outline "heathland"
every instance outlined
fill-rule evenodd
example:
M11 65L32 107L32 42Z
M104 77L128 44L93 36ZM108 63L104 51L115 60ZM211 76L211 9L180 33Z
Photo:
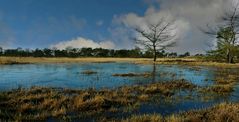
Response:
M201 59L193 58L167 58L159 59L154 63L151 59L143 58L44 58L22 57L0 57L0 63L2 66L7 65L11 65L15 66L19 65L38 64L56 64L85 63L89 64L94 63L129 63L133 65L157 65L155 66L165 65L169 67L176 66L186 66L192 70L199 73L202 67L209 68L216 68L214 75L211 79L212 83L204 86L189 80L177 78L177 74L169 72L165 73L155 74L155 72L127 72L110 75L117 78L122 77L127 79L134 77L152 78L156 75L160 75L160 77L175 77L174 79L166 82L159 81L157 82L150 82L145 84L125 85L114 89L108 88L96 89L92 88L82 89L76 89L53 87L48 87L34 86L27 88L21 87L14 89L0 92L0 120L5 121L24 121L47 120L83 121L153 121L172 121L176 122L187 121L237 121L239 117L238 101L230 97L237 94L237 90L239 78L238 70L239 64L230 64L205 61ZM212 105L198 109L189 109L164 115L159 113L149 113L145 112L141 114L137 112L145 105L151 105L151 104L163 107L169 105L173 105L186 102L212 102ZM86 77L88 76L97 75L98 72L91 70L87 70L81 73ZM205 82L209 82L210 79L205 79ZM186 104L186 108L190 104Z

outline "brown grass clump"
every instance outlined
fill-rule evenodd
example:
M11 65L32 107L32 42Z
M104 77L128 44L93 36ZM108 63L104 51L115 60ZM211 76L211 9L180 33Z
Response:
M94 74L98 74L97 73L96 71L88 70L87 71L83 71L82 74L90 75Z
M132 73L118 74L114 74L111 76L122 77L151 77L152 75L152 73L144 72L146 73Z
M128 86L110 90L111 89L93 90L95 89L79 90L63 89L49 88L33 87L29 89L19 89L0 93L0 118L4 120L13 121L17 120L20 121L46 120L49 118L57 118L61 119L72 118L78 118L94 116L96 117L108 112L118 112L129 109L133 109L143 102L146 102L154 98L154 96L170 97L170 96L174 95L174 91L182 89L188 89L190 90L196 86L188 82L184 81L173 81L171 82L162 82L144 85Z
M121 121L124 122L163 122L163 117L160 115L152 114L154 115L143 115L139 116L135 115L131 117Z
M198 91L205 93L215 93L221 95L226 95L232 93L234 91L234 87L237 83L239 79L238 74L238 72L234 70L238 70L237 69L232 69L234 68L230 69L225 69L217 70L215 77L216 77L214 81L216 82L211 86L204 88L202 88Z
M35 88L28 89L23 89L2 93L7 95L7 97L0 101L0 111L5 114L0 114L0 118L7 120L45 120L50 117L54 117L63 119L65 116L69 116L70 112L75 114L72 116L77 116L81 117L82 116L95 114L101 112L105 112L113 108L117 109L123 106L127 106L128 105L133 104L134 100L129 98L130 97L119 95L116 99L112 91L108 90L109 91L81 90L64 90L48 88Z
M187 112L182 114L182 117L187 121L199 121L222 122L231 122L238 121L239 119L239 104L237 103L234 104L230 103L224 103L217 105L211 108L202 110L194 111Z
M230 92L234 91L232 86L230 85L215 85L211 87L207 90L209 91L212 91L217 93L219 94L223 94L232 93Z
M142 101L147 101L149 99L149 95L145 94L143 94L139 96L138 95L138 99Z
M239 119L239 104L237 103L231 104L233 103L223 103L207 109L188 111L190 112L184 112L179 114L166 116L164 117L160 115L156 114L148 115L134 115L126 119L120 121L123 122L237 122Z
M225 85L214 85L207 87L203 87L198 89L199 93L203 93L204 96L216 94L219 95L227 95L233 92L234 90L234 89L233 85L229 84ZM215 96L210 96L213 97Z

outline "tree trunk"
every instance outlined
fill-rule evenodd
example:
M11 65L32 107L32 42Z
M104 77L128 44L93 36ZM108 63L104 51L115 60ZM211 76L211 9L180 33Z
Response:
M227 62L230 63L234 63L234 56L232 55L231 54L230 50L228 50L227 57Z
M153 47L154 55L154 62L156 62L157 55L156 46Z
M230 63L230 54L228 52L227 57L227 63Z
M231 56L230 61L230 63L234 63L234 59L233 56Z
M154 53L154 62L156 62L156 53Z

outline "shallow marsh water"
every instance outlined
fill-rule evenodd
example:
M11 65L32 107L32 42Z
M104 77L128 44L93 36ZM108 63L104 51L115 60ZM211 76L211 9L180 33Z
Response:
M14 89L19 87L28 88L34 86L53 87L57 87L78 89L97 88L95 89L108 88L112 89L118 87L127 85L146 84L154 82L165 82L180 79L184 79L202 87L210 86L214 83L216 68L209 67L197 66L167 65L147 65L127 63L64 63L62 64L38 64L16 65L0 65L0 90L2 91ZM239 87L235 86L234 92L229 96L223 97L219 96L209 100L203 100L198 97L197 93L184 91L177 93L179 98L174 98L171 102L163 100L158 99L157 102L149 102L141 104L137 109L125 113L121 113L112 116L123 117L132 114L138 114L159 113L163 115L166 115L183 111L202 108L209 107L218 103L223 102L239 102ZM149 77L116 77L112 74L123 74L125 73L152 73L153 75ZM98 73L89 74L85 74L86 71L92 71ZM193 98L189 99L184 98L186 96L190 96Z
M146 84L151 82L162 81L166 81L176 79L184 79L192 82L198 85L209 85L213 82L209 79L213 77L213 72L208 68L197 67L197 70L190 67L185 67L174 65L171 66L167 65L156 65L155 67L151 65L145 65L126 63L84 63L76 64L72 63L70 64L38 64L16 65L0 65L0 90L8 90L20 87L42 86L52 87L75 88L73 89L84 88L97 88L95 89L104 88L115 88L120 86L138 84ZM150 73L155 72L155 77L118 77L112 76L113 74L130 73L146 73L144 72ZM91 71L98 72L95 74L87 74L81 73L85 71Z

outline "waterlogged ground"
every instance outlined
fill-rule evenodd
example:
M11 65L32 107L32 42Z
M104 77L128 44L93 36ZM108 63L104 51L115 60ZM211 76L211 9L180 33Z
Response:
M98 90L105 88L112 90L119 88L123 88L118 91L124 91L123 86L137 86L158 83L162 83L164 89L170 92L166 92L161 95L153 95L152 99L146 98L158 91L155 85L143 88L137 87L132 89L128 88L124 89L129 90L138 90L141 96L139 97L141 102L138 103L132 103L134 106L128 108L122 112L112 114L112 113L104 114L108 118L123 118L132 115L152 114L157 113L163 115L169 115L171 114L194 109L206 108L224 102L239 102L239 88L237 84L238 80L238 69L226 69L211 67L199 66L165 65L147 65L127 63L70 63L66 64L37 64L15 65L0 65L0 91L6 91L18 88L29 88L33 86L54 87L80 89L87 89L92 88ZM183 82L181 83L191 83L197 87L195 88L184 88L181 84L182 90L175 90L175 87L171 89L170 85L164 84L162 82L167 82L176 81L178 80ZM173 91L175 92L169 98L167 94ZM92 120L92 118L87 118L87 117L82 120ZM178 84L182 82L174 82ZM105 94L109 92L101 92ZM51 118L48 120L56 120Z
M198 85L210 85L213 78L213 71L211 68L199 67L191 67L172 65L173 66L165 65L156 65L155 67L152 65L146 65L126 63L86 63L76 64L36 64L14 65L0 65L0 77L1 75L0 84L0 90L8 90L20 87L43 86L59 87L68 88L97 88L95 89L103 88L115 88L120 86L138 84L146 84L151 82L162 81L166 81L176 79L184 79L192 82ZM145 77L116 77L112 74L123 74L125 73L155 73L155 76ZM83 72L92 71L96 73L89 74Z

